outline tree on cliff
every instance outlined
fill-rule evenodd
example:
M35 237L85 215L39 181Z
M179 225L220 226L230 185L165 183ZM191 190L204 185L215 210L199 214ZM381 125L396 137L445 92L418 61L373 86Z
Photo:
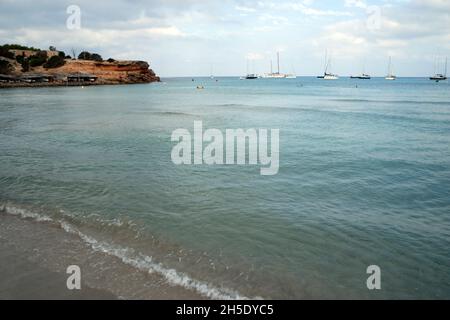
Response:
M28 59L23 59L23 60L21 64L22 68L22 72L28 72L30 68L30 64Z
M4 46L0 46L0 56L5 57L10 59L14 59L14 55L13 53L9 51L8 47L5 44Z
M0 60L0 74L9 74L12 70L12 66L8 61L4 60Z
M20 55L16 56L16 60L20 65L21 63L22 68L22 72L26 72L29 71L30 66L29 61L25 56L23 53L22 55Z
M65 63L64 57L62 57L58 55L59 56L52 56L43 66L48 69L51 68L57 68L64 65Z
M3 47L9 50L26 50L35 51L39 51L41 50L33 47L30 47L17 44L7 44L3 45Z
M45 51L38 51L37 53L29 58L29 63L31 67L34 67L43 65L47 60L47 52Z
M83 60L89 60L102 62L103 61L102 57L98 54L96 53L92 53L85 51L84 51L79 54L78 59Z

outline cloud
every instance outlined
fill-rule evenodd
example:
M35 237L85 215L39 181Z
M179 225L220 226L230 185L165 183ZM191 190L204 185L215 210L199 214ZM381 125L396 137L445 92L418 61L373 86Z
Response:
M235 8L236 10L248 13L252 13L258 11L254 8L243 6L235 6Z
M321 9L310 7L315 2L312 0L305 0L301 2L290 2L292 1L284 2L258 2L259 7L271 10L272 11L288 11L300 13L306 16L351 16L352 14L347 11L343 11L327 9Z
M361 0L345 0L345 6L348 7L355 7L359 8L366 9L368 6L365 1Z
M262 60L254 66L269 66L268 57L273 57L278 48L285 48L282 59L285 65L295 64L299 73L313 74L322 69L324 52L327 48L332 52L336 72L344 73L353 67L355 59L364 57L373 62L373 69L385 69L385 56L390 55L406 63L403 70L425 73L424 62L435 54L447 55L450 51L450 0L344 0L340 1L290 0L208 0L110 0L106 2L97 2L89 0L76 0L82 11L82 29L71 31L66 28L67 6L73 4L73 0L40 0L38 11L34 0L0 0L0 37L3 42L13 42L45 48L51 45L68 52L72 47L98 52L104 56L123 58L153 60L157 73L165 75L183 75L208 74L215 60L215 74L241 74L245 69L245 57L255 60ZM375 18L370 10L375 5L380 9L379 28L370 28L369 20Z
M247 53L246 58L246 59L251 60L261 60L265 58L263 54L257 53Z

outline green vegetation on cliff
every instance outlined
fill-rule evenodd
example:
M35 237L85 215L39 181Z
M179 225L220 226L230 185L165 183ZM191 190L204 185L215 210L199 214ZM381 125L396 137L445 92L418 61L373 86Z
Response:
M85 51L84 51L79 54L78 59L83 60L91 60L101 62L103 61L103 59L100 55L96 53L92 53Z
M11 72L12 68L12 66L8 61L4 60L0 60L0 74L9 74Z
M41 50L33 47L30 47L17 44L4 44L2 47L8 50L26 50L35 51L39 51Z
M43 66L48 69L51 68L57 68L64 65L65 64L64 55L62 58L59 54L58 56L52 56Z

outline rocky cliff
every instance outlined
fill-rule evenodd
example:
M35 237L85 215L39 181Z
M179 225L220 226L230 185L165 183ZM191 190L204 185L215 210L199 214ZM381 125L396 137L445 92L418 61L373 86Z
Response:
M160 78L149 68L149 64L144 61L117 61L113 59L103 60L100 55L83 52L77 59L73 59L69 56L65 56L65 52L33 49L27 50L18 45L5 45L0 47L0 87L63 85L84 85L107 84L125 84L159 82ZM12 47L18 47L22 49L9 49Z
M32 72L37 73L53 75L57 77L63 77L68 75L81 74L89 74L97 77L96 83L100 84L116 84L139 83L147 83L160 81L160 78L149 68L149 64L144 61L115 61L111 62L105 61L101 62L86 60L76 60L66 59L66 63L60 67L47 69L43 67L39 67L33 68Z

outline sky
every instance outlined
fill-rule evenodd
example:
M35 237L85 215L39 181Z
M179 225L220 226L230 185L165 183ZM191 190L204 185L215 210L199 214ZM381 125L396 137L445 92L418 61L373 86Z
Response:
M0 43L15 43L43 48L47 48L51 45L70 54L73 49L78 53L84 50L99 53L104 58L146 60L157 74L163 77L182 76L220 76L243 75L248 71L262 74L270 71L270 60L276 66L276 51L280 52L282 72L300 75L317 75L323 73L326 53L331 57L331 71L343 76L365 72L375 76L383 76L387 73L388 57L392 56L393 72L399 76L429 76L435 72L436 60L441 72L445 57L450 55L450 0L262 0L258 1L244 0L112 0L104 1L82 0L0 0ZM78 7L80 15L74 16L74 11L68 10L72 4Z

